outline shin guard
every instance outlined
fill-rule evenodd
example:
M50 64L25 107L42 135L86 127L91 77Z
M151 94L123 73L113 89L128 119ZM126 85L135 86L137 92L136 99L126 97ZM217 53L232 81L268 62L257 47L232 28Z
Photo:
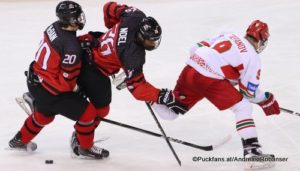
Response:
M93 145L94 136L95 124L94 120L96 116L96 112L97 114L95 107L90 103L85 111L82 115L79 121L77 121L74 127L75 128L77 137L81 148L86 149L88 149L92 147Z
M46 117L40 113L38 112L34 112L32 115L28 116L28 117L25 121L20 131L21 135L21 141L23 144L27 144L29 142L41 131L44 126L50 123L54 120L55 117Z

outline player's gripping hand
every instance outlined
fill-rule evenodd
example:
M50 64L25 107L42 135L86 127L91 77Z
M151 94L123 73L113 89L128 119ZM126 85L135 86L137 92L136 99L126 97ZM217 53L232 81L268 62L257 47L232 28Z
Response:
M94 47L98 46L98 42L97 39L100 38L103 33L101 32L94 32L90 31L90 32L87 33L89 34L85 34L78 37L78 38L80 42L81 48L85 50L88 49L92 49Z
M187 108L183 105L179 103L176 99L174 94L172 90L165 89L161 89L158 98L157 103L160 104L166 105L168 108L177 114L183 114L187 112Z
M264 101L257 104L261 107L262 107L263 110L266 115L267 116L272 115L276 115L280 114L280 110L279 105L275 98L273 94L269 92L265 92L265 95L267 99Z

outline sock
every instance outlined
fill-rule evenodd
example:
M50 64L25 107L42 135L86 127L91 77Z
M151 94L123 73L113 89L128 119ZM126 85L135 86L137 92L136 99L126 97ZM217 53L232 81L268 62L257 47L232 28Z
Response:
M235 113L236 123L236 129L241 138L246 140L247 139L257 137L257 134L255 124L252 117L252 106L250 102L248 100L244 99L243 100L236 104L232 107L229 109L231 110Z
M21 141L23 144L27 144L29 142L41 131L44 126L50 123L54 120L54 116L52 117L46 117L42 114L38 112L35 112L29 116L28 117L25 121L20 131L21 135Z

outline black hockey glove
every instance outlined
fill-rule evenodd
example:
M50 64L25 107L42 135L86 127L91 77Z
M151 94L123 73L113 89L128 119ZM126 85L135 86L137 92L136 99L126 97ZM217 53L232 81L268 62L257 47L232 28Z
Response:
M84 50L89 50L93 47L92 43L93 44L91 41L87 40L82 40L80 43L81 48Z
M172 90L165 89L161 89L159 94L157 103L160 104L166 105L168 108L177 114L185 114L187 112L187 108L183 105L179 103L176 99L174 94L173 94Z
M90 31L87 33L91 35L96 39L97 39L101 37L104 33L102 32L98 32Z
M30 65L28 71L25 71L24 73L27 78L27 83L33 86L40 84L39 78L38 77L36 73L34 72L32 67L34 63L34 60Z
M80 86L78 86L78 90L75 92L78 93L83 99L87 100L88 98L86 91L86 89Z
M98 46L99 44L97 40L99 38L100 38L103 33L104 32L95 32L89 31L91 32L87 32L89 33L81 36L79 36L79 38L80 44L82 49L86 50L88 49L92 49L94 47Z

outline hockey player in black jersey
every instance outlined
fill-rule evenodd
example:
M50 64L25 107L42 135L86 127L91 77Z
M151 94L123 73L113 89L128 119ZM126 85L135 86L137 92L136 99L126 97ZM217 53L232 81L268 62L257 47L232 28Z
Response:
M34 97L34 110L29 115L21 129L17 133L14 138L9 141L9 146L13 149L36 150L37 145L31 141L44 127L52 122L58 113L76 122L75 127L77 139L80 143L76 151L78 155L85 158L100 159L108 157L109 153L107 150L95 146L93 141L94 137L96 110L93 104L88 101L75 92L77 88L77 79L80 72L81 64L81 57L82 53L79 41L76 36L76 31L83 28L85 23L85 16L80 5L72 1L61 1L56 8L56 14L59 20L52 24L45 30L43 39L37 52L34 60L31 64L27 76L27 83L30 94L25 92L24 97L32 100Z
M95 106L97 110L97 115L99 118L96 122L100 123L101 119L107 116L109 112L109 107L111 100L111 84L109 76L116 74L122 69L125 74L124 82L118 88L124 87L128 89L135 99L143 101L154 102L165 105L176 113L181 114L185 113L185 107L180 105L175 98L171 90L165 89L159 89L155 87L146 80L143 69L146 59L146 51L150 51L156 49L160 45L162 30L159 24L153 17L147 16L140 10L134 7L130 7L126 5L122 5L115 2L106 2L103 8L104 20L105 25L109 30L102 34L91 32L80 37L81 42L88 55L84 56L83 66L78 81L80 87Z

